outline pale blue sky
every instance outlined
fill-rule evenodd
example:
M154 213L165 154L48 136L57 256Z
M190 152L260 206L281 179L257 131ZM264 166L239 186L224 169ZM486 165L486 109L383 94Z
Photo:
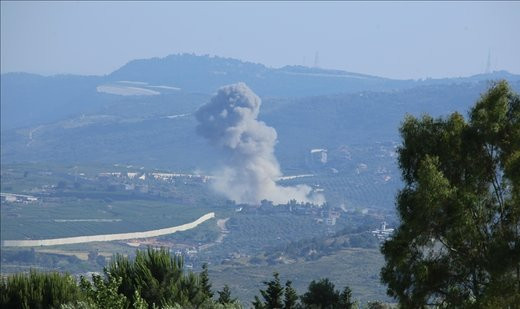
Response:
M412 78L464 76L481 73L485 70L489 49L491 53L491 69L520 73L520 2L284 2L24 2L11 2L1 1L1 72L23 71L48 75L59 73L90 74L100 75L109 73L132 59L158 57L183 52L231 57L277 67L302 64L313 65L316 51L319 51L319 66L395 78Z

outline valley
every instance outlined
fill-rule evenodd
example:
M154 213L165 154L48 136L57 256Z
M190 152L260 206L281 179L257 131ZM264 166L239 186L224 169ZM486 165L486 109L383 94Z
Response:
M406 115L420 116L427 113L436 117L457 111L463 115L489 85L489 79L507 78L514 89L520 89L520 75L498 72L463 78L418 80L395 80L341 71L299 67L272 68L227 58L186 55L173 55L165 58L133 61L106 76L43 76L10 73L2 75L1 188L1 275L36 269L68 272L77 276L102 271L115 254L133 257L137 249L165 247L171 254L183 257L187 269L199 272L206 262L216 289L227 283L243 304L247 304L276 270L284 280L291 279L298 292L303 292L311 280L326 276L342 287L348 284L356 299L390 301L378 278L384 258L379 251L381 242L373 233L384 221L390 229L400 224L395 209L395 199L403 184L396 160L401 146L398 128ZM272 180L280 187L308 186L312 192L324 196L327 202L319 206L290 200L277 206L267 199L258 203L240 204L215 191L215 184L223 165L233 163L227 151L216 148L197 133L197 112L221 85L244 80L262 99L257 121L273 129L276 135L273 153L282 175ZM79 237L90 242L51 243L49 239L74 239ZM13 243L31 245L26 248L12 247ZM112 241L100 237L112 234Z

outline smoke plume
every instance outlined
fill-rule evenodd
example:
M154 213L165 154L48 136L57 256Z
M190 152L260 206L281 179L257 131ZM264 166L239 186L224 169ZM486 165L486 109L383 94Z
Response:
M277 179L282 176L279 165L274 155L274 147L277 141L277 134L274 128L267 126L264 122L257 120L261 103L261 99L243 83L238 83L220 88L217 94L212 98L210 102L202 106L195 114L198 121L197 132L227 154L227 161L222 168L218 170L214 186L217 191L238 203L259 204L263 199L271 201L275 204L284 204L293 199L299 202L306 202L321 204L325 202L323 195L313 193L311 187L304 185L300 185L292 187L284 187L276 184Z

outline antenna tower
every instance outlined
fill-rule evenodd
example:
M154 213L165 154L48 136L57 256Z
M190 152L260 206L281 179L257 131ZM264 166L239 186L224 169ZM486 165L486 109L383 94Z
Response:
M491 73L491 50L488 50L488 54L486 67L485 72L487 74Z

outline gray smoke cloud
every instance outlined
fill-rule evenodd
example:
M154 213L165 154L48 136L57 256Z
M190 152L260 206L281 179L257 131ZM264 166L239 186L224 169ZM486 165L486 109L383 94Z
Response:
M279 165L274 155L274 147L277 141L277 134L274 128L267 126L264 122L257 120L261 104L260 98L243 83L238 83L220 88L217 94L206 104L199 108L195 115L198 121L197 132L209 140L217 147L225 151L227 155L227 163L218 171L213 187L219 192L238 203L259 204L263 199L271 201L275 204L284 204L293 199L299 202L308 202L316 204L323 204L325 200L323 195L314 193L309 186L301 185L290 187L284 187L276 184L277 179L282 176Z

